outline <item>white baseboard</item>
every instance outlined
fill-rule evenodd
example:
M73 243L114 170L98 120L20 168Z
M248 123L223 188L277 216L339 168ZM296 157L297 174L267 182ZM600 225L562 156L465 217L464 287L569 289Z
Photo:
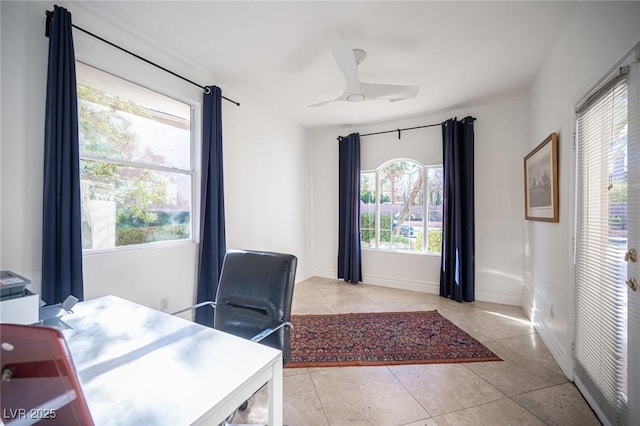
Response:
M414 291L434 294L438 294L439 290L439 283L430 283L418 281L398 279L398 278L364 274L362 282L366 284L398 289ZM335 270L321 269L316 269L315 276L323 278L337 279L337 273Z
M432 294L439 294L439 282L431 282L402 279L379 275L363 274L363 282L367 284ZM522 296L519 291L516 293L508 293L506 288L502 288L505 286L495 287L488 289L479 289L476 283L476 300L504 304L517 306L521 306L522 300ZM323 269L316 269L315 276L332 279L337 279L337 273L335 270Z
M542 339L563 372L568 379L573 381L573 370L571 354L565 348L560 341L559 341L554 337L546 323L546 322L538 320L534 322L534 327Z
M316 269L314 274L312 275L314 276L322 278L335 279L337 279L337 271L328 269Z
M521 295L511 294L507 294L495 291L491 291L478 289L478 286L476 286L475 296L475 300L482 301L503 304L517 306L521 306L522 300Z
M439 283L434 283L400 279L389 277L370 275L366 275L362 277L364 283L374 285L398 289L407 290L425 293L435 294L439 294Z

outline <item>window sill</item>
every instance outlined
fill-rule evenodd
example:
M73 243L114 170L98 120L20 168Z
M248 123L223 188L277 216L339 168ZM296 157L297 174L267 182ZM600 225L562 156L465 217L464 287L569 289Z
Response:
M83 249L82 257L89 256L116 253L129 251L162 249L180 246L190 245L194 245L197 243L192 239L187 240L164 241L142 244L115 247L111 248L97 249Z
M389 253L394 253L410 255L428 256L437 257L441 257L440 253L419 252L413 251L400 250L388 249L366 248L361 248L362 251L374 252Z

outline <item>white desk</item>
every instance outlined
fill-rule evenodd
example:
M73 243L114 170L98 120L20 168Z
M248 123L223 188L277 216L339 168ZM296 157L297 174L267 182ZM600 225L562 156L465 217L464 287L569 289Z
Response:
M87 402L96 425L156 425L219 424L265 383L269 383L269 425L282 425L282 353L278 350L234 336L112 296L107 296L77 304L73 309L74 313L63 318L71 328L63 331L79 376Z

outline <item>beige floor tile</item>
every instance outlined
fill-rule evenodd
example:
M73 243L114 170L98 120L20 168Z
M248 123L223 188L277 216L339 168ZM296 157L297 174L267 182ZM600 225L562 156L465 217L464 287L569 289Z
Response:
M530 334L535 332L533 325L526 319L486 312L482 310L474 309L464 313L442 314L471 335L475 333L484 336L482 341L500 339Z
M430 418L428 419L422 420L403 425L401 426L438 426L438 425L434 419Z
M367 285L368 296L380 306L384 307L384 310L389 312L412 311L424 311L437 310L440 305L431 295L404 290L393 289L371 285Z
M539 418L548 425L571 426L581 426L600 425L600 423L595 415L573 383L566 383L561 385L547 388L528 393L514 397L513 399Z
M521 359L529 360L538 363L560 375L564 374L541 338L537 333L525 334L527 335L518 336L497 340L494 342L489 342L487 346L494 344L492 350L502 352L504 356L510 356L511 354L502 350L501 348L509 349L512 353L517 353Z
M329 425L329 424L311 379L310 375L307 370L306 374L285 377L284 384L284 422L290 426L298 425L303 426Z
M460 328L472 337L482 343L495 340L495 339L491 334L487 334L486 331L483 331L483 327L480 327L476 324L463 313L459 313L445 312L439 309L440 314L442 315L450 321L455 325Z
M303 373L294 376L285 375L283 387L283 413L284 423L290 426L328 426L329 424L319 400L307 369L299 369ZM246 411L237 411L232 419L233 424L266 424L268 420L268 386L263 386L249 401Z
M391 371L427 411L433 417L456 410L462 409L504 398L504 395L495 388L460 364L429 364L427 365L405 365L388 367Z
M357 290L361 285L357 284L348 283L342 280L328 279L319 279L321 280L312 281L313 286L324 294L332 294L339 293L352 290Z
M369 285L352 285L340 280L315 277L297 284L294 293L293 314L381 311L436 310L505 360L500 362L372 367L349 367L284 369L284 421L290 426L382 425L389 426L440 426L452 424L495 425L518 425L537 424L590 426L599 423L573 384L569 383L541 339L533 330L521 308L485 302L460 303L434 295ZM239 423L266 422L266 388L252 400L248 410L236 419Z
M386 367L344 367L328 369L310 369L310 374L327 417L331 426L346 425L389 426L405 424L430 417L427 413Z
M333 306L314 286L308 285L301 288L296 287L294 290L294 295L292 305L292 314L324 314L337 313L336 309Z
M340 312L380 312L386 310L384 304L379 304L369 297L365 291L359 290L345 290L323 294L325 298L334 308Z
M515 426L513 425L532 426L543 425L545 424L510 399L501 399L501 400L436 417L434 419L439 426L456 426L460 425L483 426Z
M522 358L513 360L508 357L504 357L501 351L494 352L505 361L499 362L488 362L466 363L465 367L472 371L506 395L512 396L555 385L564 383L567 381L566 377L543 366L536 362L532 362ZM490 349L492 345L488 345Z
M302 374L307 374L309 373L307 368L284 368L283 371L283 376L286 377L294 376Z
M493 313L511 317L528 321L528 319L525 314L521 306L507 305L489 302L479 301L474 301L473 304L474 308L484 311L488 313Z
M465 313L475 310L473 303L459 302L446 298L438 297L437 302L439 306L438 309L442 315Z

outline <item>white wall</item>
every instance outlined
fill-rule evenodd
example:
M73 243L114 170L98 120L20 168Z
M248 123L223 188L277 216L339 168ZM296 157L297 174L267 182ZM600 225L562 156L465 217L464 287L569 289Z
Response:
M575 152L572 147L572 135L574 131L576 101L640 40L640 2L596 3L587 2L578 4L543 66L530 90L528 108L529 132L520 154L524 156L553 132L559 132L559 164L560 220L557 224L538 222L525 222L525 252L524 267L525 287L523 306L530 315L542 337L565 373L572 378L571 345L573 341L574 317L575 313L572 239L573 235Z
M132 29L117 28L83 10L79 3L65 6L72 12L73 22L155 60L161 60L168 68L202 82L221 86L224 95L242 102L240 108L223 100L223 125L227 235L227 247L280 251L295 254L299 259L297 279L305 279L309 274L307 255L308 245L309 196L307 192L309 177L309 136L304 129L270 111L243 94L228 87L186 63L133 35ZM52 2L2 2L2 166L1 247L0 268L12 270L32 280L32 290L40 292L43 138L48 40L44 37L45 11L52 8ZM84 255L84 276L85 298L114 294L159 309L161 297L169 296L169 309L193 303L194 298L197 246L194 242ZM128 57L75 31L74 38L77 58L143 84L149 84L194 105L196 118L200 115L201 90ZM196 144L201 140L197 131Z
M420 116L350 128L325 130L314 134L313 155L313 252L314 267L317 275L335 278L337 255L338 143L335 137L355 132L366 133L438 123L455 116L460 118L470 114L476 118L475 129L476 287L476 299L520 306L522 293L523 207L521 142L526 136L525 102L520 100L443 113ZM363 282L438 294L440 256L369 250L363 250L362 258ZM426 164L442 164L442 144L441 127L427 128L403 132L399 141L396 133L361 138L362 170L375 168L387 160L403 157L412 158Z
M1 44L2 67L1 77L2 93L2 127L1 178L0 183L2 187L0 235L1 254L0 269L8 269L31 279L36 290L40 289L41 247L42 176L43 163L44 117L46 87L46 69L47 45L44 36L44 6L36 3L0 2L1 14Z

